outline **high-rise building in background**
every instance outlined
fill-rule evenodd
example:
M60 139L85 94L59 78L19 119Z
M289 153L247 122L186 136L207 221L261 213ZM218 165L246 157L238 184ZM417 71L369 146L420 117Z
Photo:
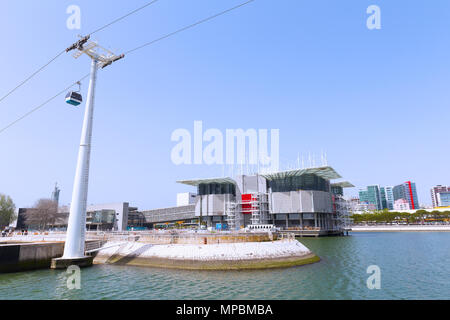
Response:
M377 185L371 185L373 186L369 186L364 190L360 190L359 193L360 202L362 203L374 205L377 211L378 210L383 210L383 205L380 191L380 187Z
M385 187L381 187L379 188L380 190L380 195L382 207L384 209L388 207L387 204L387 199Z
M359 192L359 200L361 204L367 204L375 207L375 210L382 210L386 209L391 210L407 210L404 208L415 209L419 209L419 203L415 183L409 181L399 185L395 186L387 186L381 187L378 185L373 185L369 186L365 189L361 189ZM442 194L442 198L446 201L446 195ZM405 200L403 201L397 201L398 200Z
M450 206L450 199L449 201L450 195L450 186L446 186L438 185L431 189L432 204L434 208L439 207L441 207Z
M410 209L415 210L415 209L419 209L419 204L416 187L415 183L411 182L412 181L408 181L404 183L396 186L393 189L394 202L397 200L403 199L407 201L409 205Z
M385 187L384 188L384 193L385 191L387 209L392 210L394 209L394 202L395 202L394 198L393 189L395 187L391 186L387 186Z

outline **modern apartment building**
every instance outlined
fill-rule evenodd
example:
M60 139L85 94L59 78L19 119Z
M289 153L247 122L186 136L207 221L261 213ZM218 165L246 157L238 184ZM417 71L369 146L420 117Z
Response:
M364 189L359 191L359 195L360 201L361 203L366 204L373 205L376 209L377 210L383 210L384 208L382 199L379 185L370 185L372 186L368 186L364 191Z
M432 204L434 208L441 207L450 206L450 204L447 200L449 196L448 195L450 192L450 186L446 186L438 185L431 189Z
M419 209L420 207L415 183L410 181L405 182L405 183L398 185L393 188L394 201L401 199L402 199L406 200L409 204L411 210Z
M387 209L392 210L394 209L394 202L395 202L394 198L393 189L395 187L391 186L386 186L382 189L384 189L384 192L386 200L386 205Z
M394 210L395 208L395 203L397 200L404 199L408 204L410 209L418 209L419 205L415 183L408 181L403 184L395 186L387 186L381 187L378 185L373 185L369 186L364 189L360 190L359 195L360 203L364 205L369 205L375 207L375 210L385 210L383 209ZM406 207L403 204L402 207Z

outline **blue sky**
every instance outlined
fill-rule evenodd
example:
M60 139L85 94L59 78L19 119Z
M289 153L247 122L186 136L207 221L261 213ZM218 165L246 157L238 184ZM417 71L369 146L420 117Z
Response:
M393 185L410 180L417 182L420 203L431 203L429 189L435 184L450 184L448 123L450 119L450 68L448 32L450 28L450 3L446 1L405 1L357 0L337 1L257 0L247 6L129 55L123 60L100 72L98 78L89 196L89 203L125 201L144 209L174 205L177 192L191 191L189 187L176 184L175 180L223 175L221 166L174 166L170 157L174 144L170 139L173 131L181 127L193 131L194 120L202 120L205 128L232 129L280 129L280 150L282 166L295 162L298 153L327 151L329 164L359 188L370 184ZM18 207L31 206L38 198L49 197L56 180L61 188L61 204L70 202L84 108L69 107L62 96L0 135L0 192L10 195ZM57 53L75 41L78 34L85 34L144 4L146 0L122 1L57 1L5 0L0 2L0 31L2 42L0 54L0 96L5 93ZM239 3L235 0L162 0L144 10L94 35L93 39L120 53ZM85 57L75 60L69 55L65 55L0 104L0 129L89 72L89 59ZM373 4L381 6L382 30L368 30L366 8ZM66 8L73 4L80 6L82 14L81 30L68 30ZM82 89L86 95L88 83L84 81Z

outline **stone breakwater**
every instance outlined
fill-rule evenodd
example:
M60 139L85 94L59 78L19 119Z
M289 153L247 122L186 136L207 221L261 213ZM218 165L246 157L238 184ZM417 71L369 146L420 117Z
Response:
M159 245L137 242L124 242L112 241L105 244L105 249L99 251L94 260L94 264L110 264L143 266L169 268L204 270L232 270L273 268L294 266L318 262L319 258L301 243L296 240L279 240L281 241L265 242L227 243L203 245L193 244L165 244Z

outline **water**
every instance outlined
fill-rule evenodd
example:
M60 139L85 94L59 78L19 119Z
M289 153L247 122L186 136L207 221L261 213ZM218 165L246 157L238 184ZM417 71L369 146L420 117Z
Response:
M0 299L176 299L353 299L450 299L450 233L354 233L349 237L323 238L306 238L299 240L323 259L318 264L283 269L251 271L232 271L225 272L169 270L150 268L99 265L86 269L82 269L82 290L68 290L66 285L67 277L65 271L46 270L0 275ZM381 270L381 290L369 290L366 285L366 281L369 276L366 272L368 265L378 265Z

